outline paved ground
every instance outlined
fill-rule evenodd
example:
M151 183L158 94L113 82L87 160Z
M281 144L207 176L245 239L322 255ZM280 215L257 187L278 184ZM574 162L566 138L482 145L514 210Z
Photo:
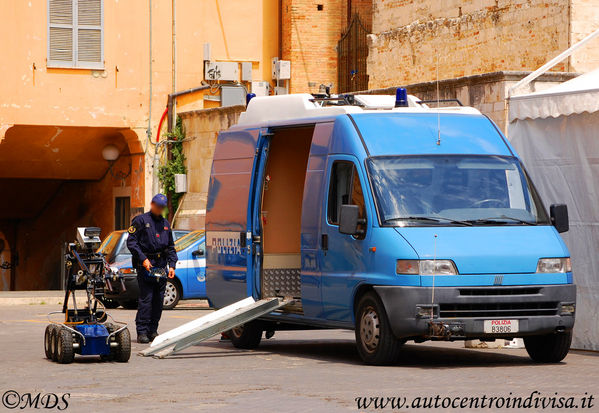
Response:
M10 401L14 394L5 395L11 389L22 395L28 393L69 393L67 411L108 412L150 411L303 412L414 411L406 408L393 410L389 404L386 409L358 408L355 399L362 396L407 397L410 403L414 397L451 397L516 396L528 397L535 389L543 396L573 397L572 402L579 406L571 411L581 411L580 398L587 393L599 398L599 354L572 352L560 365L538 365L531 362L524 351L511 349L492 350L464 349L462 343L407 344L399 364L391 367L375 367L362 365L354 346L352 331L279 332L255 351L242 351L213 339L169 359L160 360L135 356L126 364L100 362L95 358L77 358L72 365L59 365L46 360L43 353L43 334L47 312L58 310L58 305L0 305L0 393ZM206 312L195 304L164 313L161 331L181 324ZM112 310L115 319L132 322L136 312L124 310ZM146 346L133 344L134 354ZM598 401L595 408L586 411L599 411ZM495 408L486 411L508 410ZM534 407L528 411L542 411Z

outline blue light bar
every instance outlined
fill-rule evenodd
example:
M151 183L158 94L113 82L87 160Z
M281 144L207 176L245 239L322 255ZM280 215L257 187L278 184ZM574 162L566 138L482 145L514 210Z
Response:
M395 107L408 107L407 89L402 87L396 89L396 96Z
M256 95L255 93L248 93L246 96L246 106L248 105L251 100L252 99L257 96Z

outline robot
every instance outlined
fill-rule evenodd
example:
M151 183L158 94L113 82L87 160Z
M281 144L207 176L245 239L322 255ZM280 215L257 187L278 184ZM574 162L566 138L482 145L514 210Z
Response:
M101 253L96 252L100 244L100 227L79 227L77 231L75 242L68 244L65 256L65 296L62 310L49 313L48 316L50 323L46 328L44 336L44 347L46 358L64 365L74 361L75 354L86 355L99 355L102 360L124 362L129 360L131 352L131 344L130 333L125 323L115 321L107 314L102 301L105 288L112 290L112 282L120 282L124 290L123 278L118 269L109 267ZM81 309L77 308L75 291L86 291L87 305ZM64 321L60 323L50 320L52 314L64 314ZM73 305L70 309L69 302Z

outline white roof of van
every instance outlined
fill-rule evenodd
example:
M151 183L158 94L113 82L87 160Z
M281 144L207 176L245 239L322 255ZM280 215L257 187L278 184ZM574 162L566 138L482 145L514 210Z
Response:
M429 108L426 104L420 103L419 99L412 95L408 96L408 107L395 108L395 95L354 95L355 105L327 105L310 94L289 94L283 95L256 97L250 101L245 112L241 113L237 126L263 124L288 120L322 117L332 117L343 114L388 111L414 113L442 113L481 114L476 108L457 106L453 107Z

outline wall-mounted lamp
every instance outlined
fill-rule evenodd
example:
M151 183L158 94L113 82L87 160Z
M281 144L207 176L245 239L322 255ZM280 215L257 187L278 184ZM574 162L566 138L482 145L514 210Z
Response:
M107 161L109 165L109 167L106 173L110 173L111 177L123 180L128 177L131 173L132 169L131 163L129 163L129 172L116 171L118 172L113 171L113 167L118 159L120 155L120 151L117 146L111 144L107 144L102 150L102 155L103 159Z
M119 156L120 152L118 148L115 145L111 144L107 144L102 150L102 156L105 160L109 162L113 162L117 160Z

